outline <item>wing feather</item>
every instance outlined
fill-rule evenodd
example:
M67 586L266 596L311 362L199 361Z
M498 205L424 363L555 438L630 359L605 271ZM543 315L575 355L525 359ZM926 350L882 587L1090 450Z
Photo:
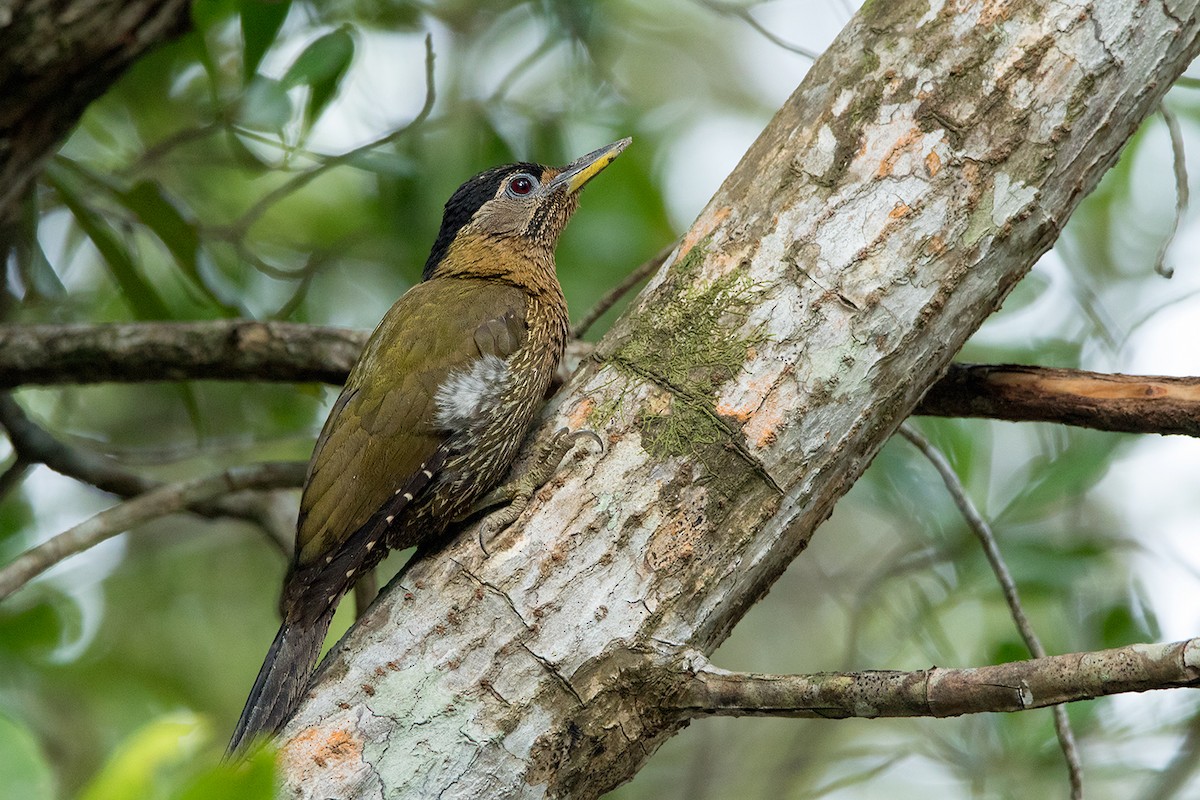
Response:
M311 565L319 569L326 557L339 558L342 550L354 551L388 516L399 517L406 492L416 498L433 480L422 474L422 465L435 462L446 436L434 426L435 394L449 373L488 353L506 357L520 344L512 339L524 335L525 295L516 288L478 280L436 279L417 285L397 301L374 332L332 410L319 437L301 501L296 554L297 567Z

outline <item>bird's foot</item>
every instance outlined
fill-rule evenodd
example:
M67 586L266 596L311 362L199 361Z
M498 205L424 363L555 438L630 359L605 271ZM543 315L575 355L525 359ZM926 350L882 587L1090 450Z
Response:
M564 426L558 430L547 440L540 445L528 468L519 475L494 489L478 501L471 510L473 514L504 503L505 507L488 516L480 528L480 545L486 555L488 551L485 542L517 520L528 505L534 493L550 480L579 440L590 438L604 451L603 440L594 432L586 429L573 432Z

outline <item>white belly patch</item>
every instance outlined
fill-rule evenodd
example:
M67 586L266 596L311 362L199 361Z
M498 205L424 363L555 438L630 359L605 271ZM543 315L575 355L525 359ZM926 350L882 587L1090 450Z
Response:
M507 388L511 373L508 363L496 356L489 354L481 357L465 368L451 372L439 387L435 395L436 411L435 421L438 427L450 431L460 431L468 428L490 412L500 401Z

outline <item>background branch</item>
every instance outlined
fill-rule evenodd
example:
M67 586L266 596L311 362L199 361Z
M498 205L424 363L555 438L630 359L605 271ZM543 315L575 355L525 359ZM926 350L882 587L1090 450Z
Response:
M100 325L13 325L0 327L0 389L29 384L81 384L112 381L131 382L195 379L254 380L342 383L367 338L367 332L290 323L235 320L190 323L139 323Z
M234 467L212 475L180 483L165 485L101 512L19 556L0 570L0 601L6 598L30 580L71 555L79 553L138 524L185 509L195 504L213 500L223 494L254 489L276 489L295 485L295 465L291 463L265 463Z
M952 364L946 374L931 387L916 409L915 414L946 417L982 417L1013 421L1044 421L1117 432L1200 435L1200 378L1123 375L1034 366Z
M939 474L958 509L979 541L1003 594L1019 634L1033 656L1042 660L1047 654L1022 605L1015 581L1003 556L990 526L971 500L953 468L940 450L935 447L908 422L900 426L900 433L927 458ZM1053 708L1055 730L1068 767L1072 800L1081 800L1083 795L1082 782L1082 768L1074 735L1064 707L1056 704Z
M134 497L162 488L164 483L127 470L116 460L95 452L61 442L34 422L8 393L0 393L0 425L7 431L19 463L27 465L42 464L59 473L124 498ZM294 528L291 510L281 516L271 497L245 492L189 504L189 510L206 517L231 517L244 519L260 526L268 533L269 539L288 555L293 547ZM273 468L283 482L279 488L295 488L302 485L308 466L304 462L276 463Z
M950 669L935 667L914 671L872 671L787 675L732 673L706 666L694 672L680 671L678 695L668 704L689 718L712 716L773 716L810 718L889 717L948 717L981 712L1015 712L1121 693L1200 685L1200 638L1166 644L1137 644L1101 651L1060 655L976 668Z
M129 323L102 325L14 325L0 327L0 389L20 386L205 379L343 383L369 332L296 323L219 320L189 323ZM1110 374L1038 366L952 364L919 404L914 414L947 417L981 417L1013 421L1045 421L1116 432L1200 435L1200 378Z

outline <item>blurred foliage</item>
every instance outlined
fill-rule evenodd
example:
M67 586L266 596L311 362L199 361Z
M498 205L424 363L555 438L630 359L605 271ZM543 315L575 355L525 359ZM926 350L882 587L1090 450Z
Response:
M247 316L369 328L419 275L446 198L462 180L489 165L526 157L555 164L627 134L636 143L589 193L559 248L560 275L576 318L631 269L679 234L808 66L746 24L745 14L796 43L819 11L834 34L849 4L660 2L334 0L326 3L196 0L193 33L148 55L90 109L25 203L25 231L7 270L7 322L83 322ZM0 607L0 798L269 798L274 775L269 751L239 766L220 765L220 753L271 635L282 560L263 535L249 526L179 517L157 522L71 560ZM931 468L904 442L892 442L768 598L755 607L715 658L724 668L779 672L981 664L1026 657L982 554ZM1154 590L1155 531L1143 530L1111 475L1134 452L1134 438L1044 425L926 419L919 426L946 453L981 510L992 520L1035 625L1052 652L1083 650L1162 638L1161 616L1180 617ZM701 722L669 742L616 798L716 798L1019 797L1063 795L1065 780L1048 713L943 720L716 720ZM1169 148L1159 120L1150 120L1068 227L1060 244L967 346L963 359L1113 369L1135 366L1130 344L1142 326L1200 286L1157 278L1150 269L1174 210ZM306 458L332 392L322 387L200 384L22 390L20 402L58 435L166 480L256 458ZM1071 707L1093 799L1135 797L1169 758L1196 704L1176 694L1139 703L1102 700ZM36 468L0 504L0 560L107 506L110 498ZM1179 89L1169 98L1192 143L1200 120L1200 94Z

